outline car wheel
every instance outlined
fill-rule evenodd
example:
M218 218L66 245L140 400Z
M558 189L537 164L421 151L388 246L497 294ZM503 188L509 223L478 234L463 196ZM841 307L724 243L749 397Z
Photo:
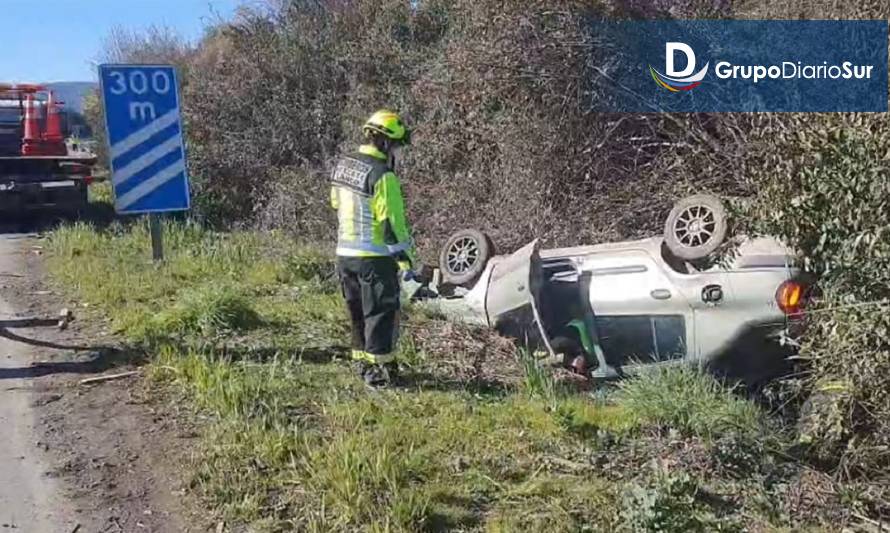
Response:
M714 252L723 242L727 235L728 217L725 209L720 199L712 195L701 194L688 197L681 200L675 204L666 221L664 233L665 243L672 254L681 259L692 261L704 259Z
M488 261L493 254L493 248L490 238L482 232L472 229L465 229L455 233L447 240L441 251L439 259L439 265L444 281L454 285L464 285L474 282L482 273Z

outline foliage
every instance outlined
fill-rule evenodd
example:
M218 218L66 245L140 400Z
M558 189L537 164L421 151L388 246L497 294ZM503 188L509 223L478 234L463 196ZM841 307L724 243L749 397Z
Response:
M790 179L777 177L766 183L761 200L751 207L757 230L782 236L803 252L807 269L819 278L819 297L810 305L807 331L802 348L810 373L810 391L832 386L842 392L831 402L819 400L807 414L805 439L812 443L811 453L820 463L843 464L846 474L880 476L888 463L890 399L886 395L890 365L890 239L890 183L887 178L890 137L886 118L846 117L833 120L834 127L796 136L795 144L803 151Z
M248 224L285 229L308 240L331 241L334 221L326 202L328 171L337 155L359 143L359 125L372 110L386 106L399 109L415 127L415 143L397 169L404 178L409 211L425 259L432 259L447 235L461 227L479 227L507 250L538 236L554 244L594 242L656 234L672 201L686 193L708 191L728 196L752 197L773 174L782 174L805 147L793 138L822 130L824 121L803 115L705 114L674 115L593 113L593 103L603 97L603 45L587 28L587 21L605 18L761 18L781 12L790 19L799 16L791 2L767 9L761 2L657 2L577 0L555 4L542 0L512 4L491 0L437 0L414 3L397 0L360 0L348 2L278 2L241 8L234 20L212 26L193 50L161 30L143 36L117 33L108 42L108 55L125 56L142 47L146 55L167 56L173 51L183 74L183 95L197 210L205 220L225 226ZM860 11L872 18L886 15L866 1L809 6L812 15L853 17Z
M370 530L411 531L422 529L511 528L517 513L553 530L574 531L587 524L611 525L614 488L580 471L562 470L551 464L553 456L576 460L578 445L598 430L621 436L635 429L621 407L568 397L541 398L506 388L490 390L440 374L450 353L411 353L413 380L403 389L380 393L369 392L348 366L332 358L346 356L345 309L330 283L331 257L271 233L219 234L190 223L165 223L167 260L163 265L151 264L147 224L115 225L101 232L83 223L58 229L48 238L49 267L56 281L93 309L111 318L121 334L156 355L149 371L160 382L173 383L213 420L194 468L194 484L208 502L234 520L250 523L255 529L349 531L365 526ZM408 349L421 334L410 332L403 341ZM587 509L582 503L595 499L603 505Z
M186 334L210 336L226 331L246 331L258 326L262 322L249 301L236 288L221 286L200 286L183 292L174 306L158 314L152 322L153 329L159 334L182 335Z
M878 486L888 472L890 344L890 252L887 166L890 126L886 115L755 114L613 115L591 113L591 103L601 96L599 43L585 29L585 21L606 18L889 18L886 3L861 0L846 2L655 2L436 0L415 3L392 0L302 2L281 0L266 8L243 8L234 21L213 26L194 49L161 38L180 54L191 169L199 217L220 226L283 229L305 241L330 243L335 221L326 203L328 170L338 153L356 146L360 122L373 108L399 108L415 126L415 144L397 170L404 178L409 212L426 259L431 259L447 233L471 225L489 232L504 250L538 236L553 244L592 242L657 234L670 201L683 194L706 191L746 199L736 230L779 235L801 250L808 269L820 277L820 298L810 304L802 352L807 364L807 391L839 386L831 401L816 402L800 425L808 458L866 486L844 494L873 517L885 511ZM180 225L170 226L176 255L158 274L140 254L147 237L144 225L93 234L86 226L61 230L51 238L57 278L112 316L116 328L132 336L158 312L169 312L183 290L218 281L237 290L264 321L259 328L219 328L225 343L248 343L237 355L258 360L284 356L275 366L256 368L216 359L217 353L169 351L178 381L198 395L213 396L226 380L203 383L207 375L234 376L231 387L253 386L252 403L265 406L261 397L301 397L302 389L262 389L302 357L314 357L343 343L345 332L330 265L278 236L238 232L230 237ZM537 467L542 452L513 451L514 463L481 451L491 462L446 478L441 457L429 455L433 470L413 471L412 448L428 442L383 432L402 456L357 456L363 433L334 441L333 455L366 472L385 486L379 508L341 507L355 479L331 468L295 473L292 460L307 449L295 444L293 406L275 408L277 429L272 432L245 414L229 415L216 398L204 404L226 420L200 481L214 500L242 518L268 515L262 509L280 509L274 523L293 518L288 509L301 509L297 527L324 529L351 527L323 509L338 506L347 522L372 517L395 528L444 522L466 530L481 525L515 530L515 517L573 517L561 524L570 529L586 518L553 503L594 498L600 481L577 475L519 480L515 469ZM681 372L643 376L622 386L620 406L635 424L656 425L690 439L706 439L723 468L738 473L750 468L758 436L768 431L758 410L701 375ZM461 392L473 391L516 354L491 335L412 315L407 326L436 332L403 340L417 369L459 378ZM573 439L591 434L566 408L538 367L508 368L528 384L520 403L536 405ZM664 505L687 505L687 482L641 481L645 494L673 494ZM410 423L389 409L408 409L398 401L371 411L373 433L395 417L403 436ZM323 371L324 392L340 402L345 373ZM307 504L297 492L279 491L311 479L325 496ZM460 399L471 421L490 397ZM101 119L95 100L86 110L95 130ZM407 508L395 510L390 496L406 492ZM306 415L315 424L327 414L328 404ZM438 396L412 400L433 412ZM432 378L422 385L440 387L449 381ZM277 477L257 480L271 465ZM458 447L454 437L435 435Z
M699 485L686 473L671 473L655 464L652 467L654 472L644 485L631 484L626 488L622 502L623 506L622 513L626 527L631 531L644 532L705 531L705 527L698 515L699 511L696 507L696 499Z
M744 530L735 519L719 516L710 506L698 481L685 472L673 470L668 466L653 460L648 466L647 471L635 481L626 486L623 494L621 514L623 529L637 533L706 532L740 531Z
M48 265L55 283L97 318L109 317L116 331L154 356L148 370L156 382L174 385L176 405L193 405L200 410L203 436L188 475L208 507L256 531L452 530L465 531L594 531L651 528L666 524L706 525L705 530L731 529L737 522L767 530L786 523L846 520L839 494L819 489L833 498L817 511L797 504L796 466L783 464L782 439L758 408L692 368L667 369L622 383L619 392L570 393L532 359L525 367L512 344L493 333L460 328L409 307L400 348L409 368L400 387L384 392L369 392L347 364L345 309L331 279L331 256L271 232L217 233L193 223L167 221L165 227L168 261L157 266L151 262L147 224L115 224L102 231L82 223L57 229L47 238ZM857 484L843 494L856 495L859 512L878 512L883 491ZM668 470L660 473L645 465L655 459Z
M605 17L663 17L668 6L645 7L633 2L571 1L558 5L541 0L522 4L472 0L438 0L416 3L397 0L352 2L283 2L268 8L242 8L234 21L210 28L196 49L183 55L184 104L197 209L206 220L228 226L246 223L286 229L307 239L330 240L334 223L325 200L329 168L340 151L353 149L359 141L359 125L373 109L387 106L400 110L415 127L415 144L397 170L404 178L410 216L428 260L447 235L462 226L480 227L507 249L539 236L553 243L575 243L646 235L659 230L660 219L677 196L699 188L735 194L753 190L745 175L754 158L746 134L757 122L744 117L593 114L591 103L602 96L599 43L585 23ZM725 9L693 2L670 9L679 16L725 14Z

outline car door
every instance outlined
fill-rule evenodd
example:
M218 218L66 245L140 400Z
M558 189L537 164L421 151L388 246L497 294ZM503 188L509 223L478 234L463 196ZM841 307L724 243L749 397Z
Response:
M693 311L685 296L674 284L658 263L647 251L631 249L592 254L582 265L583 275L589 277L589 297L595 320L599 340L609 364L628 373L650 365L671 364L686 358L695 342Z
M684 295L692 309L697 335L694 343L690 343L688 358L702 361L703 354L707 354L712 344L732 337L733 332L738 326L734 312L734 303L726 272L718 267L706 271L683 273L668 270L668 274L677 290Z
M539 242L537 239L497 263L492 270L485 298L485 308L490 326L508 336L525 339L529 342L542 341L547 350L552 354L552 349L542 324L537 300L543 282L539 249Z

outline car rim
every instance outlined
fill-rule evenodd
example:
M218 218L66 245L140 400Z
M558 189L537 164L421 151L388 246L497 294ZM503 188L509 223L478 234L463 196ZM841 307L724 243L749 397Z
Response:
M451 274L462 274L467 272L473 268L477 262L479 257L479 246L475 239L469 237L465 237L458 240L449 247L447 254L447 263L448 269Z
M716 230L717 224L716 216L713 210L706 206L700 205L694 205L683 210L677 218L674 227L674 234L678 242L684 246L691 248L703 246L712 239Z

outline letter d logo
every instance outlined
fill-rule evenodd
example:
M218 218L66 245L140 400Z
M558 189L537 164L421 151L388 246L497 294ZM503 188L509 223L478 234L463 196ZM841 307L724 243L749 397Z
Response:
M696 64L696 57L694 51L688 44L680 42L665 42L665 74L660 73L650 65L649 67L650 73L656 83L672 92L687 91L697 87L705 76L709 66L709 62L697 73L693 74ZM686 67L681 71L677 71L674 66L678 51L686 56Z
M696 61L695 54L691 47L685 43L677 42L667 42L665 47L666 49L666 63L665 74L670 77L682 78L691 75L694 71ZM681 71L676 71L674 59L677 52L685 53L687 62L686 68Z

